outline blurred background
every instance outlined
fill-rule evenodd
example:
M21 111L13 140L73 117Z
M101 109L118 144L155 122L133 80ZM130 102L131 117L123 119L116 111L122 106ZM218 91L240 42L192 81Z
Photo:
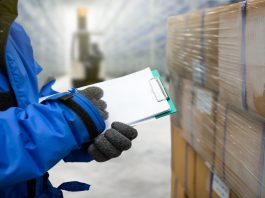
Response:
M106 75L115 77L133 72L148 66L159 69L162 74L166 75L166 55L165 57L167 18L173 15L177 15L212 6L222 5L232 0L217 0L213 1L207 0L108 0L47 0L43 1L39 0L19 0L19 16L18 21L23 24L31 38L36 58L43 67L53 75L63 75L71 70L72 44L75 34L85 29L89 34L90 40L87 47L91 49L94 43L98 46L104 57L103 65L105 74ZM86 18L86 28L80 28L80 21L77 16Z
M78 87L131 73L147 67L157 68L166 80L168 73L166 66L166 40L167 20L169 16L182 14L196 10L238 1L223 0L105 0L19 0L19 16L17 21L24 26L31 39L35 57L45 70L44 76L55 76L58 80L55 86L57 90L66 90L72 86ZM90 197L97 198L106 197L129 198L133 197L142 198L164 198L169 197L170 191L170 122L168 117L157 122L138 127L140 134L134 145L133 149L120 158L104 164L98 164L93 162L89 164L67 164L59 163L51 172L52 181L56 185L69 180L78 180L92 184L90 192L80 193L65 193L66 197Z

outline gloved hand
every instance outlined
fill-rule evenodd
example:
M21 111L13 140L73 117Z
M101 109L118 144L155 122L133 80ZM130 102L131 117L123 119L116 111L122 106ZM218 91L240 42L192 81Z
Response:
M102 89L97 87L90 87L83 90L80 90L77 92L85 97L97 108L101 115L104 120L107 120L109 115L107 111L106 112L107 105L105 101L101 100L102 96L103 98L103 94L104 94Z
M94 143L89 146L88 151L89 154L92 155L97 162L104 162L116 157L120 156L122 152L130 149L132 145L132 140L136 138L138 134L137 130L125 124L119 122L115 122L113 123L112 124L112 128L108 130L103 134L102 134L95 139Z
M120 156L122 152L130 149L132 145L132 140L136 138L138 134L137 130L125 124L118 122L114 122L111 127L112 128L108 130L103 134L99 135L94 141L88 148L88 153L98 162L104 162L116 157ZM79 93L89 99L93 105L97 108L105 121L108 117L108 112L106 111L107 105L101 98L103 97L103 90L97 87L90 87L86 89L79 91Z

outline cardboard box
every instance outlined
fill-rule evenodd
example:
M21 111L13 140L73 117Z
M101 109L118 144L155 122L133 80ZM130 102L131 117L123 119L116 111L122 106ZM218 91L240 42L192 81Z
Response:
M185 29L187 21L186 20L186 15L181 15L183 16L174 16L169 18L168 21L167 42L167 63L169 70L174 71L172 72L177 73L181 74L184 73L182 63L183 63L186 56L185 51L183 51L185 42Z
M190 145L183 139L181 130L174 128L172 132L172 137L173 141L172 142L172 174L173 176L179 183L180 184L185 187L185 191L188 197L194 197L195 195L195 191L194 189L195 185L194 180L195 182L195 168L196 154Z
M181 111L179 111L179 107L181 107L181 98L182 92L180 82L181 84L181 79L177 76L172 76L174 75L170 76L170 81L169 88L170 94L174 103L176 106L178 110L175 114L171 115L171 125L172 127L176 127L180 128L180 123Z
M209 189L209 185L211 174L208 167L206 167L205 162L199 157L197 157L196 166L196 197L201 198L205 197L210 197L209 194L210 193Z
M265 44L264 46L265 38L265 1L261 0L252 1L248 2L247 16L246 25L246 64L247 68L246 72L247 76L247 100L249 109L253 111L258 113L264 117L265 117L265 77L264 79L265 73Z
M259 195L258 189L261 188L265 192L264 183L261 187L259 183L264 181L259 181L260 175L264 176L264 167L262 167L263 162L260 160L264 160L264 151L263 147L264 135L264 121L260 119L247 114L228 105L220 104L218 107L217 129L216 142L216 156L215 165L217 172L237 194L243 197L255 197Z
M264 33L265 29L265 2L262 0L253 0L247 2L246 23L242 18L241 7L242 3L224 7L223 11L220 15L219 46L219 59L220 95L221 99L241 108L257 113L264 117L265 117L265 69L265 49L264 45L265 37ZM246 24L245 28L241 25Z
M188 32L189 38L185 47L188 54L187 63L191 69L192 73L192 78L188 75L184 76L203 86L207 88L217 92L219 84L218 67L218 46L219 24L219 12L220 8L214 8L200 12L196 12L188 15L188 24L190 24L190 27L188 27Z
M185 42L183 50L185 53L185 58L183 62L182 61L182 65L184 68L184 74L181 75L186 78L192 80L192 78L195 82L200 83L201 81L201 77L202 75L199 69L201 64L202 58L202 12L194 12L187 15L187 23L185 29Z
M242 96L241 98L242 90L242 74L241 53L241 49L242 45L241 44L242 40L241 33L242 26L241 15L241 7L238 3L225 8L221 14L220 12L220 19L219 23L220 27L219 34L219 70L220 83L219 91L221 100L229 101L229 103L242 105Z
M211 163L213 162L213 144L216 128L215 121L216 123L216 94L208 90L198 86L193 85L192 81L186 80L182 80L182 91L181 106L179 109L182 115L178 118L181 119L181 127L183 132L183 136L205 160Z
M167 50L168 66L170 70L176 72L180 75L212 90L220 92L221 99L241 108L257 113L265 117L265 55L265 48L263 44L265 39L264 33L265 29L265 4L263 0L252 0L247 3L246 19L245 23L242 17L242 3L210 9L203 12L196 12L185 15L170 18L168 24L168 43Z
M179 183L177 178L173 175L172 174L171 182L172 186L171 184L171 198L185 198L187 197L185 193L185 188Z
M185 167L186 161L185 163L186 149L186 142L181 136L181 134L180 129L174 127L172 131L172 170L173 174L177 177L179 182L183 185L184 185L185 181Z
M231 190L230 194L230 198L239 198L239 197L235 192Z
M206 165L205 161L198 156L197 158L196 165L196 197L199 198L206 198L210 197L215 198L226 197L223 195L227 195L227 197L233 197L232 194L229 189L225 184L221 182L217 184L216 183L214 179L215 175L211 172L210 167ZM215 190L215 188L218 184L219 190ZM223 196L219 196L220 194L221 192ZM225 192L224 192L225 187L227 191Z
M168 21L167 60L169 69L174 72L183 77L192 80L197 83L218 92L218 38L219 26L218 13L219 9L213 9L202 12L195 12L180 16L170 17Z
M222 7L216 7L218 8L214 8L207 10L204 12L203 29L202 40L203 38L203 54L202 52L203 60L202 62L204 66L204 81L202 84L206 86L208 88L214 91L218 92L219 90L219 84L218 63L219 49L218 45L219 31L219 16L222 11Z
M183 132L183 136L186 140L188 142L192 145L194 140L193 133L192 118L193 110L192 105L193 107L193 84L191 81L183 79L182 90L182 98L180 110L181 112L181 127Z
M176 193L178 189L178 180L176 176L175 176L173 172L171 175L171 198L177 198L177 193Z
M189 145L186 145L187 158L186 172L186 178L187 176L186 183L186 188L187 196L193 198L191 197L196 197L195 187L196 185L196 180L195 182L196 176L196 161L197 155L193 148Z
M211 197L215 198L219 198L219 195L215 191L213 187L213 183L210 183L212 174L210 170L210 164L207 166L205 161L198 155L196 153L188 143L182 138L181 134L182 134L181 130L177 128L172 128L172 166L171 189L171 197L175 198L176 197L180 197L184 196L190 198L205 198ZM236 197L233 192L229 197Z
M262 118L247 114L226 103L217 103L215 94L209 90L193 85L191 81L187 80L183 80L182 89L183 89L182 98L182 105L180 109L182 113L181 121L183 129L176 134L181 134L195 149L203 159L203 161L207 161L214 165L218 174L236 194L245 197L250 197L257 196L259 185L260 174L264 174L264 171L260 173L261 160L265 153L262 149L262 145L264 125L265 121ZM191 146L187 145L183 139L181 144L179 139L176 144L182 148L174 148L180 152L175 159L175 164L180 180L186 188L187 194L192 196L196 193L187 187L194 188L197 184L197 180L194 184L194 172L192 166L194 169L194 158L191 154L187 154ZM191 165L186 162L190 160ZM264 185L262 189L265 193ZM205 192L200 192L200 194L205 194ZM226 127L226 133L224 131Z
M207 161L212 164L214 155L213 153L214 151L214 146L213 144L215 140L216 126L216 95L212 92L203 88L199 87L195 87L194 91L193 114L192 120L193 124L193 133L195 141L194 140L194 145L195 149L201 156L205 161Z

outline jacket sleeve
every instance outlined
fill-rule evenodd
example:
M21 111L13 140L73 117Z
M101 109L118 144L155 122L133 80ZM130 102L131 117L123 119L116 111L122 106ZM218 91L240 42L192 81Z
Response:
M26 109L16 108L11 108L8 110L0 113L0 188L1 188L34 178L42 175L62 159L74 150L78 149L85 143L91 139L91 132L78 113L59 100L61 98L70 93L62 93L51 97L46 100L41 104L31 104ZM87 115L93 120L98 133L104 132L105 127L104 122L99 113L96 109L87 99L80 95L75 93L71 93L71 97L75 104L82 108Z
M87 145L85 144L81 146L81 148L76 149L71 152L70 154L63 158L64 162L80 162L85 163L89 162L93 160L93 158L87 151ZM53 80L49 82L45 84L44 84L40 90L40 97L46 97L50 95L51 95L55 94L59 92L57 92L52 89L53 84L54 86L55 80Z

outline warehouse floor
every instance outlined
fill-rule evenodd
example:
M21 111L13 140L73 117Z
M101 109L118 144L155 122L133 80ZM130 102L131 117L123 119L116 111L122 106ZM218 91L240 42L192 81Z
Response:
M89 198L87 197L96 198L165 198L169 197L170 191L170 119L167 117L153 122L138 126L139 136L134 142L131 150L125 153L119 158L103 164L92 162L88 164L66 164L62 162L60 163L50 171L51 179L54 185L57 186L63 182L76 180L91 184L91 188L89 192L73 193L64 192L65 198ZM66 85L66 79L60 79L57 86Z

